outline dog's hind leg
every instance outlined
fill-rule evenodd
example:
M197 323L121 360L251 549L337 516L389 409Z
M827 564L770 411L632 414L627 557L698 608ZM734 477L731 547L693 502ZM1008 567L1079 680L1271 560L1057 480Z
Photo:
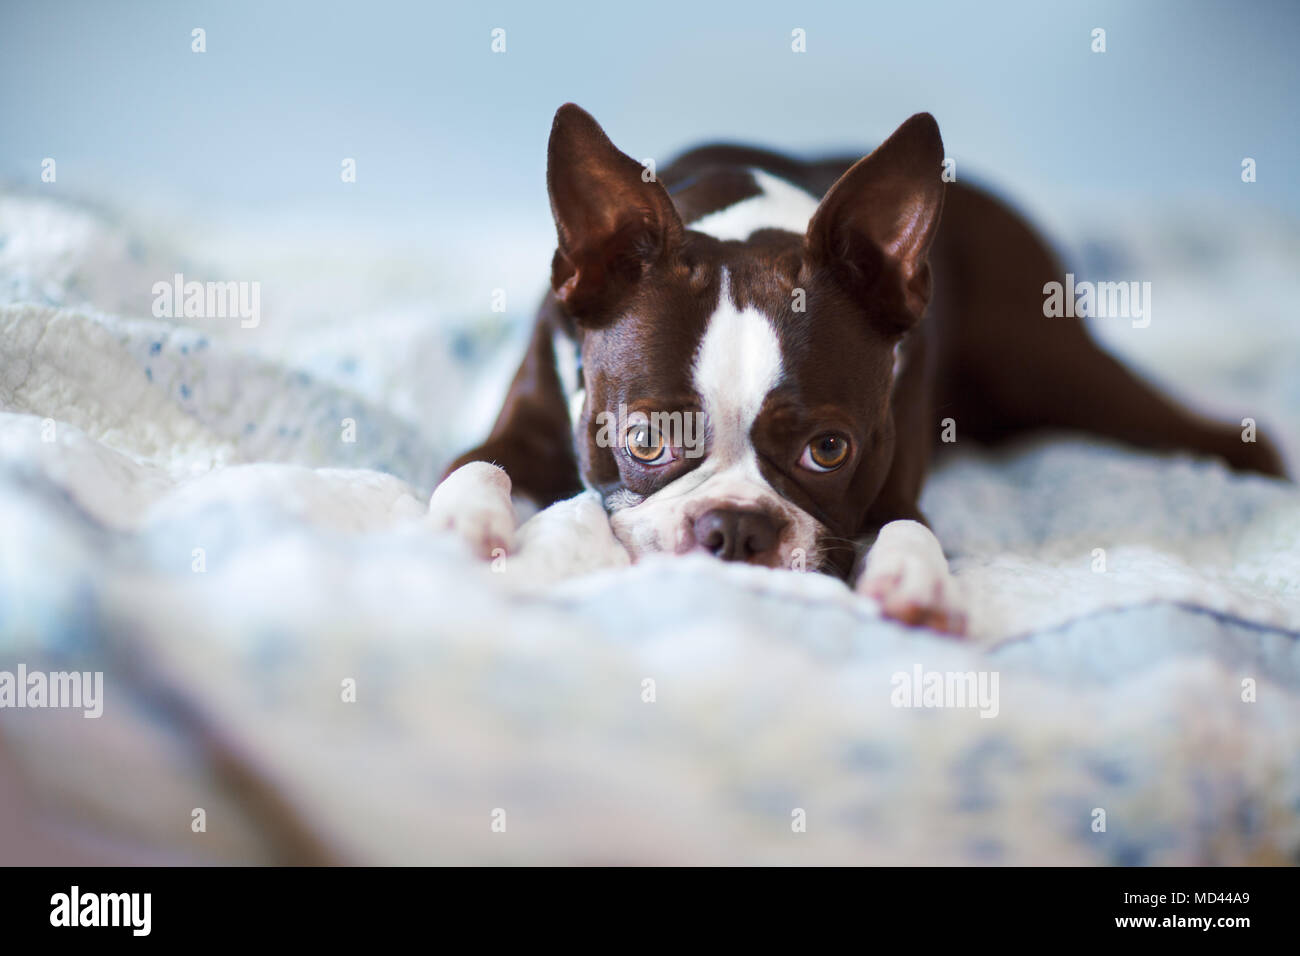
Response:
M1095 344L1078 318L1045 316L1045 284L1065 278L1052 253L1014 213L993 199L968 189L950 189L945 212L946 235L939 237L947 273L936 290L935 318L947 325L940 380L944 383L937 414L955 417L960 431L984 441L996 441L1030 430L1051 428L1084 431L1152 450L1181 450L1222 458L1234 469L1285 477L1281 458L1270 440L1250 427L1215 422L1183 407L1143 381Z

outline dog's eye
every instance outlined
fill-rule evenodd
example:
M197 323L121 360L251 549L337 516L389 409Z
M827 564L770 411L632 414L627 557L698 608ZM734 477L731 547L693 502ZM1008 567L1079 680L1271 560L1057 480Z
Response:
M633 424L627 431L625 442L626 449L631 458L642 465L654 465L663 463L668 460L669 451L662 435L646 422Z
M841 466L848 457L850 444L846 437L838 434L829 433L815 438L805 447L799 463L803 467L814 472L830 472Z

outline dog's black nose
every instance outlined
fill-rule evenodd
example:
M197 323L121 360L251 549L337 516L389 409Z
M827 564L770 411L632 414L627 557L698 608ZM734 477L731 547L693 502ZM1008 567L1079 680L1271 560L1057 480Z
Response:
M697 544L722 560L764 564L773 564L782 526L772 516L764 512L723 509L712 509L694 520L694 532Z

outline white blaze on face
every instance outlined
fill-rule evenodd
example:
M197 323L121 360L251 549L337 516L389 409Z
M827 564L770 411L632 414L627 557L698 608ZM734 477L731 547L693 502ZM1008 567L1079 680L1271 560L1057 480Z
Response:
M812 556L819 525L813 518L780 496L762 476L752 441L753 426L769 393L779 384L783 373L780 343L768 318L754 308L738 309L731 297L727 269L723 269L718 307L710 319L695 358L693 380L704 413L708 437L707 456L701 465L637 504L615 510L610 520L616 534L635 556L652 551L686 552L695 546L693 521L717 507L766 512L785 523L776 560L788 567L796 548Z
M711 318L696 356L694 371L694 386L702 401L711 440L710 458L718 464L733 464L754 453L750 443L750 432L767 395L779 382L782 372L782 357L776 333L767 318L754 309L738 310L731 299L728 273L725 267L722 271L720 303L717 310Z

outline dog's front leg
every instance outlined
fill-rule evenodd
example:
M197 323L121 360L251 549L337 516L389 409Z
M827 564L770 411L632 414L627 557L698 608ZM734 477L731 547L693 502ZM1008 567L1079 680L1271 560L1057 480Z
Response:
M931 530L917 520L893 520L883 526L855 569L854 591L876 600L885 616L911 626L922 626L957 635L965 633L967 615L965 601L960 586L952 575L940 544Z
M581 489L567 404L556 367L555 324L550 306L544 306L498 419L485 443L457 458L431 497L428 520L435 529L454 532L465 541L479 558L498 558L514 552L519 521L540 508L577 494Z
M514 552L517 523L516 511L511 498L511 480L503 469L487 462L471 461L451 472L435 489L430 500L427 522L436 530L452 532L464 542L474 556L485 560Z

